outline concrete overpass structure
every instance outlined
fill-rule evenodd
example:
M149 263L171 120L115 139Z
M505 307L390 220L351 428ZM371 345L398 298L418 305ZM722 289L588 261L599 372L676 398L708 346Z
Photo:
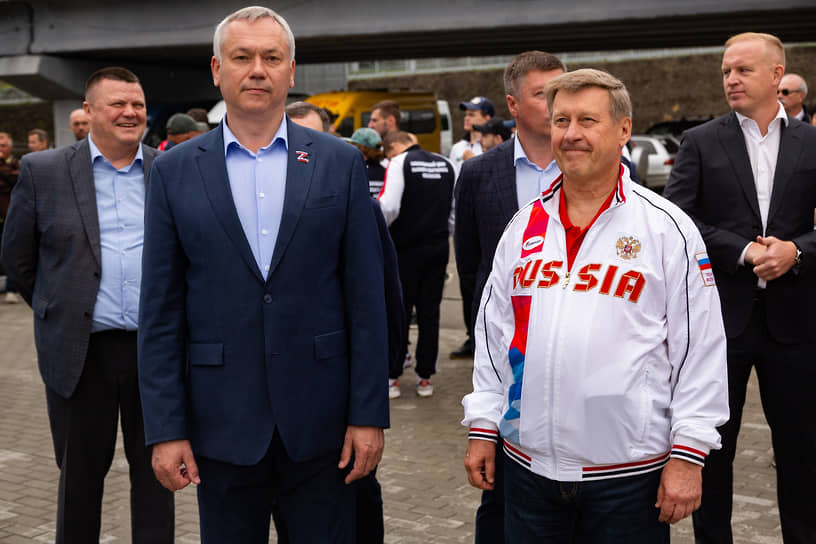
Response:
M631 0L619 3L606 0L447 0L394 1L390 0L284 0L267 4L287 18L296 36L298 69L296 90L306 93L344 86L343 64L323 65L319 71L310 71L309 65L372 59L446 57L513 54L530 48L559 52L721 45L730 34L749 30L771 32L787 42L813 41L816 36L816 6L812 0ZM194 0L121 2L106 0L0 0L0 78L38 97L55 101L55 118L63 119L82 97L85 77L98 67L113 64L127 66L139 74L151 103L218 99L209 74L213 26L228 13L249 3L232 0ZM57 132L57 144L64 135Z

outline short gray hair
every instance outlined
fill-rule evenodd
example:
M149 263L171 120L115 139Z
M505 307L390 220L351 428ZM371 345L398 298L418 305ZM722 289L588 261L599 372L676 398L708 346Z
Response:
M626 87L621 81L605 71L594 69L580 69L557 76L549 81L545 88L549 111L553 112L553 104L556 94L560 91L575 93L588 88L600 88L608 91L610 99L610 113L614 121L619 121L624 117L632 118L632 103Z
M220 63L221 59L221 48L226 30L227 25L232 22L245 19L251 22L266 17L270 17L282 27L285 32L290 53L289 63L293 62L295 55L295 41L294 36L286 20L276 12L268 8L260 6L249 6L241 9L232 13L226 17L216 26L213 38L213 54Z
M798 88L803 94L803 98L807 96L808 92L807 84L802 76L798 74L794 73L788 73L783 77L789 77L796 78L799 83Z

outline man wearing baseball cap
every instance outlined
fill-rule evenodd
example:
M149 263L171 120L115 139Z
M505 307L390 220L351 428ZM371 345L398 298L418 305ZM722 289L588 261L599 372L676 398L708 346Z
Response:
M480 135L472 130L473 124L483 124L495 115L495 109L493 104L487 97L477 96L466 102L460 102L459 109L465 112L464 123L465 136L453 146L449 157L454 166L457 170L457 175L462 162L470 157L478 155L483 151L479 141Z
M194 119L188 115L183 113L176 113L169 118L166 125L167 138L167 142L163 150L168 150L174 146L190 139L200 134L200 128Z
M452 147L449 158L455 169L457 179L463 161L482 153L483 149L480 142L481 134L472 129L473 125L485 123L495 115L495 109L493 103L485 97L477 96L466 102L460 102L459 108L465 112L464 122L465 136ZM452 359L472 358L474 353L472 326L470 322L470 308L472 304L472 295L463 292L463 311L468 333L467 337L461 346L453 350L449 355Z
M512 136L511 130L503 119L497 117L489 120L483 124L471 126L473 130L481 135L480 140L480 144L484 153L505 141L509 140Z

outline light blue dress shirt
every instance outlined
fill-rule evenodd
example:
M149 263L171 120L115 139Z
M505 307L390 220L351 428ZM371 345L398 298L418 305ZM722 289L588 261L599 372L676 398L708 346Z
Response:
M519 210L529 202L540 195L542 191L546 190L561 173L559 168L554 160L544 169L529 160L517 136L514 139L514 163L516 174L516 186Z
M230 130L225 119L222 123L226 166L232 195L243 230L259 269L265 280L268 276L270 265L275 248L281 220L284 202L288 152L288 137L286 117L285 115L271 143L254 153L242 145Z
M142 148L140 144L135 158L129 165L117 170L101 153L89 135L88 140L90 148L99 225L102 263L100 285L93 313L92 332L112 329L137 330L138 311L141 277L141 263L144 235L144 218L145 186Z

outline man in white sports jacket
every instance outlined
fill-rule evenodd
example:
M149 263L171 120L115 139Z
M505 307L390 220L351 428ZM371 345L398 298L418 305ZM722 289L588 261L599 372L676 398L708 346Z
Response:
M728 419L725 337L716 287L702 238L691 220L679 208L645 188L633 183L620 163L621 149L631 133L631 101L622 82L599 70L577 70L551 80L545 90L552 117L553 152L563 175L510 221L499 243L477 318L473 392L464 398L465 425L470 427L466 467L471 484L481 489L492 489L495 449L492 443L502 439L505 453L505 540L509 542L589 542L652 543L669 541L669 527L700 506L701 470L708 452L721 446L717 427Z

